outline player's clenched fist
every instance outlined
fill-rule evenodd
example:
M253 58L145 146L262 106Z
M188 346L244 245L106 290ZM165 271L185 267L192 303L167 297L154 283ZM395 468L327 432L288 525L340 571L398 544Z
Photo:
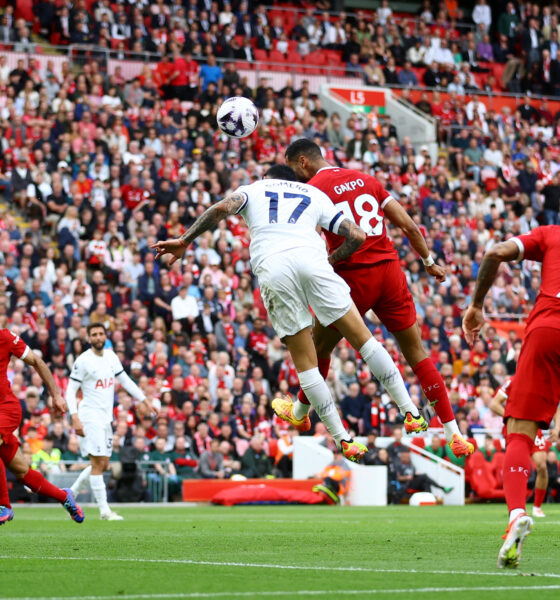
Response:
M434 264L430 266L425 266L425 269L428 274L433 277L439 282L445 281L446 277L445 271L440 265Z
M55 415L60 416L64 415L67 410L67 405L65 401L59 393L53 397L52 403L52 407L54 411Z

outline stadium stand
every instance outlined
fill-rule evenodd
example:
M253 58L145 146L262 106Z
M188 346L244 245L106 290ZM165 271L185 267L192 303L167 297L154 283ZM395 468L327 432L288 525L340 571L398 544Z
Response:
M205 237L169 270L154 261L149 243L184 231L205 208L236 187L257 179L270 163L281 162L288 143L302 136L319 141L329 161L374 173L405 206L423 230L432 252L449 273L446 283L434 284L398 230L391 232L416 303L422 336L445 380L462 431L477 441L486 430L499 437L501 423L487 408L493 392L515 370L525 319L538 293L539 267L529 262L504 267L484 307L493 320L483 339L469 350L460 331L460 315L469 300L483 252L496 243L543 223L560 223L559 142L560 31L558 7L528 2L490 7L482 0L468 10L454 2L426 3L415 14L383 1L377 10L327 0L305 6L276 2L272 8L247 2L78 0L70 5L52 0L0 2L0 189L0 319L48 361L63 391L74 359L86 346L85 325L99 320L109 328L111 345L148 396L162 399L162 411L155 422L138 417L122 390L115 401L115 459L122 447L144 438L145 461L174 463L172 484L199 474L189 463L210 450L210 439L219 437L226 467L215 476L223 478L241 470L241 460L253 435L263 435L274 465L278 440L286 433L286 426L271 415L270 403L275 394L297 390L295 367L270 327L249 263L247 230L236 218ZM318 82L335 80L389 87L404 101L437 118L439 150L435 163L422 148L408 146L405 131L379 111L353 114L346 122L323 108L317 94ZM50 473L72 462L75 439L66 421L52 423L41 382L19 363L10 369L11 386L25 408L20 437L31 462ZM363 414L354 433L390 435L400 419L385 393L346 344L338 345L328 382L337 400L342 403L352 383L359 383ZM252 98L263 113L257 132L243 141L228 139L216 130L215 114L221 99L235 93ZM475 474L474 492L483 497L502 497L496 470L477 455L469 472ZM388 345L415 401L421 403L421 389L392 339L373 314L368 316L372 331ZM37 461L45 434L55 431L56 455Z

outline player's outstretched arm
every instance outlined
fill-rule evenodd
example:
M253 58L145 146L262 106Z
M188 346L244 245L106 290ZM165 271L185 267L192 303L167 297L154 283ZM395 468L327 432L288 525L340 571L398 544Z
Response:
M445 280L445 272L443 268L435 263L430 253L424 237L416 224L397 200L394 199L386 204L383 210L385 214L392 224L400 228L406 236L414 250L420 255L424 264L427 273L434 277L437 281L442 282Z
M52 374L48 367L42 359L35 352L31 351L23 359L25 363L33 367L39 375L46 386L50 395L53 400L53 406L55 413L62 415L66 412L67 406L55 382Z
M234 192L229 195L206 210L184 234L180 237L158 242L152 245L151 248L157 250L156 259L166 254L171 254L170 265L183 256L188 246L198 237L204 232L214 228L220 221L238 212L246 201L246 197L243 193Z
M478 337L480 331L484 323L483 308L484 299L489 289L493 283L496 277L498 269L501 263L516 260L519 256L519 249L516 243L510 240L494 246L484 255L478 273L475 289L471 303L464 316L462 325L466 340L472 346Z
M364 242L366 238L366 235L364 231L349 219L343 219L338 228L337 234L344 237L345 239L341 245L329 256L329 263L334 264L345 259L358 249Z

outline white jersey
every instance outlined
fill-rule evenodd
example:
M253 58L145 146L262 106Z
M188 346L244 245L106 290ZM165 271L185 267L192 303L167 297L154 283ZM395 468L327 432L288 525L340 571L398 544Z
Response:
M252 267L255 272L260 263L267 258L285 251L312 249L324 252L327 259L327 252L325 244L316 230L317 225L337 234L339 224L343 221L343 216L327 195L317 188L303 183L274 179L265 179L246 186L241 186L236 191L244 195L245 201L239 211L248 225L251 236L250 250Z
M115 378L125 370L116 354L111 349L104 349L101 357L95 354L92 349L88 349L79 356L74 363L70 376L71 379L79 383L83 396L78 407L78 416L82 422L91 422L110 423L113 419L113 412L115 393Z

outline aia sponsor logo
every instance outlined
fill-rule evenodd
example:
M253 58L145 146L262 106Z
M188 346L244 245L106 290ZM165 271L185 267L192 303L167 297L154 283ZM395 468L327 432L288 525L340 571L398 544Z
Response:
M106 389L112 387L114 384L114 380L111 376L110 378L98 379L95 386L95 389Z

